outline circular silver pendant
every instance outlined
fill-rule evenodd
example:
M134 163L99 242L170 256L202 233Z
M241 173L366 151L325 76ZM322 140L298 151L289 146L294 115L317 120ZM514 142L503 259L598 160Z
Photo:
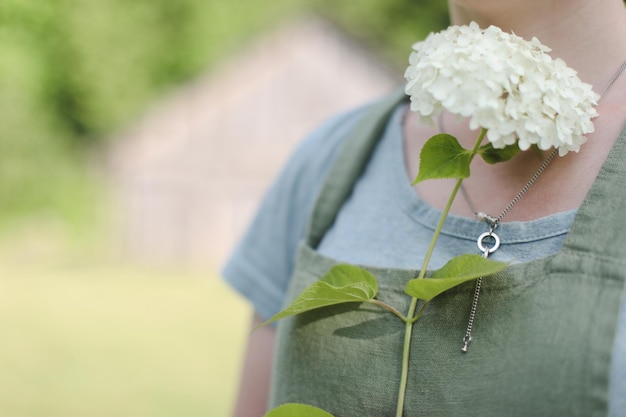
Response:
M480 235L477 240L477 245L481 252L485 254L490 254L494 252L499 248L500 244L500 239L498 235L492 231L486 232Z

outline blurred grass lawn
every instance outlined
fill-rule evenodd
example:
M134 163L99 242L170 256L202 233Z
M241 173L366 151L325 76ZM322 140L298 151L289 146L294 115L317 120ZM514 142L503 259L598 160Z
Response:
M15 417L145 417L186 416L220 417L229 415L238 378L244 339L247 333L249 311L245 303L214 276L141 271L106 267L97 269L81 267L39 271L34 268L11 267L0 264L0 416Z

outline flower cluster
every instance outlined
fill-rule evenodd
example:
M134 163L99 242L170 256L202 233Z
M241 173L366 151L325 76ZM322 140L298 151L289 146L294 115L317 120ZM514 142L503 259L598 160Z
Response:
M405 76L407 83L405 90L411 99L411 109L420 113L422 118L429 120L441 113L443 109L463 117L469 117L471 129L484 128L488 130L487 137L496 149L516 143L524 151L535 144L541 149L558 148L560 156L572 151L577 152L586 139L585 134L593 132L594 128L591 119L597 115L594 107L599 97L589 84L583 83L572 69L559 59L553 59L546 53L551 50L534 38L528 41L493 26L483 30L474 22L467 26L453 26L441 32L429 35L425 40L414 45Z

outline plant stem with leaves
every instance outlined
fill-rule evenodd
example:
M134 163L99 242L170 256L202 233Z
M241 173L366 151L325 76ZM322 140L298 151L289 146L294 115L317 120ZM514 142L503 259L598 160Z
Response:
M416 315L415 313L418 301L418 297L412 297L411 302L407 316L408 320L405 323L405 331L403 351L401 377L399 389L396 417L402 417L407 384L410 352L411 339L414 324L424 311L429 302L425 300L422 307ZM458 178L454 186L446 205L443 210L424 258L418 279L424 279L432 255L437 241L449 212L464 178ZM481 144L487 132L487 129L482 129L479 136L470 152L468 159L470 163L478 152Z
M420 155L420 172L416 181L439 178L456 178L457 182L444 209L424 259L423 265L418 278L410 280L406 287L405 292L412 297L407 317L393 307L375 298L378 293L378 286L375 276L366 269L348 264L339 264L332 267L326 275L303 291L288 307L277 314L264 324L319 308L350 302L370 303L385 309L400 319L405 325L403 348L401 378L398 395L396 416L401 417L403 413L408 377L411 338L414 324L421 316L431 300L449 289L468 281L495 273L505 268L507 264L486 259L479 255L463 255L455 257L438 270L434 271L429 279L424 279L432 254L446 218L463 179L469 177L469 167L473 158L479 153L485 160L488 152L498 154L502 151L479 146L487 133L483 128L473 148L469 150L464 149L454 137L445 134L437 135L427 141ZM329 416L325 411L300 404L291 404L289 408L290 413L299 408L306 411L307 417ZM265 417L283 417L286 409L276 409L269 412ZM419 300L424 301L420 309L416 312ZM501 156L498 161L506 160Z

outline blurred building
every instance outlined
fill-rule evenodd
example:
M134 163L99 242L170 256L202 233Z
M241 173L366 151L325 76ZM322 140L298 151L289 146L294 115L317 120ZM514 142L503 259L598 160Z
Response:
M130 260L147 263L210 266L223 262L250 220L264 192L297 142L327 117L380 96L399 85L401 75L390 70L367 50L327 23L315 18L288 23L263 36L200 79L185 86L159 103L116 141L111 153L111 168L119 204L122 255Z

